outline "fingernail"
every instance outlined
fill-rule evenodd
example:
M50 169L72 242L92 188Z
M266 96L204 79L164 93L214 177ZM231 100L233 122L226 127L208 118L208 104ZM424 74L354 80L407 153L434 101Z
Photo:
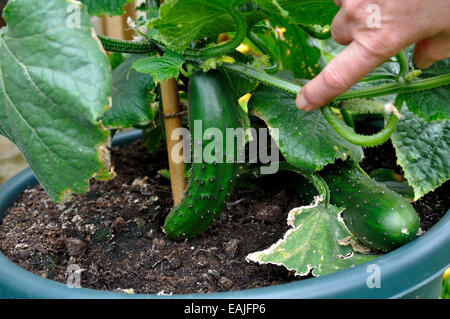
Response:
M302 94L298 94L296 101L296 104L298 108L302 110L306 110L308 108L308 104L306 100Z

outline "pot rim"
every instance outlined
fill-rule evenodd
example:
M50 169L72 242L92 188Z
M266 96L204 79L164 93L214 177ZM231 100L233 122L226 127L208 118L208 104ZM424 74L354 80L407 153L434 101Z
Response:
M2 286L10 289L14 286L23 287L31 298L45 299L49 298L70 299L127 298L151 299L162 298L189 299L197 298L202 299L238 299L242 298L249 299L281 298L285 299L298 298L306 299L313 298L325 299L332 298L358 299L365 298L377 299L382 298L400 298L411 294L432 281L437 280L450 265L450 209L436 225L422 235L408 243L367 263L326 275L273 286L234 291L203 294L183 294L165 295L143 294L126 294L117 292L96 290L88 288L70 288L65 284L41 277L23 269L12 262L0 253L0 297L2 297ZM29 167L0 186L0 219L24 189L38 183ZM119 134L114 140L114 145L120 146L142 137L142 131L131 131ZM378 270L380 275L380 288L369 288L368 281L373 273L374 268Z

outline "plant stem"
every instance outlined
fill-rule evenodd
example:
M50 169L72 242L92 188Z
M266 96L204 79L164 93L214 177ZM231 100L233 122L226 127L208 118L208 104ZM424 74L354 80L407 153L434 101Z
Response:
M392 112L390 116L384 129L376 134L370 136L358 134L354 131L354 129L346 125L343 121L333 114L332 110L328 107L322 107L321 111L326 119L330 125L341 137L350 142L356 145L367 147L373 147L382 144L388 140L394 131L398 122L398 117ZM401 96L397 96L394 104L400 112L403 103L403 99Z
M322 198L326 206L328 206L330 201L330 192L327 184L321 176L315 172L311 171L305 170L300 169L287 162L283 161L278 163L278 172L283 171L291 171L299 174L305 177L316 189L318 193ZM251 178L258 178L266 175L261 175L261 167L246 170L245 169L240 172L240 175L247 175Z
M251 32L249 32L247 36L250 41L264 54L268 56L270 60L271 66L268 67L264 70L269 74L275 74L279 72L280 66L277 57L272 50L270 50L267 46L255 33Z
M234 9L229 12L230 16L236 24L236 28L235 37L230 41L222 45L203 49L191 49L189 48L184 51L184 56L189 60L196 62L210 58L225 55L235 50L244 40L247 34L247 24L244 16L240 12ZM106 51L138 54L156 52L162 53L165 49L165 46L161 43L151 39L151 43L138 43L111 38L100 35L98 35L99 38Z
M369 82L379 80L395 80L396 78L396 76L395 75L385 74L376 74L378 75L374 75L368 76L362 79L360 82Z
M403 93L410 93L422 91L443 86L450 85L450 73L424 79L422 79L411 82L400 83L396 83L388 84L377 87L346 92L337 98L335 99L338 101L346 100L356 98L371 98L381 96Z
M397 81L403 81L406 75L409 71L409 67L408 62L403 52L403 51L396 55L397 61L399 63L400 69L397 79Z
M326 206L328 206L330 201L330 191L328 185L320 175L312 171L304 170L298 168L294 166L287 162L279 162L279 171L292 171L302 175L315 187L318 193L322 198Z
M344 121L347 125L353 129L355 129L355 125L353 119L351 115L347 110L343 109L340 110L340 111L342 115Z
M229 64L225 63L221 66L228 70L239 74L244 77L261 82L262 84L276 88L291 94L296 95L301 88L301 86L297 84L284 80L274 76L269 75L252 67L247 65L237 64Z
M359 98L371 98L381 96L403 93L409 93L421 91L443 86L450 85L450 73L424 79L402 83L397 82L376 87L351 91L348 91L336 98L334 101L341 101ZM299 84L294 83L269 75L250 66L239 64L225 64L221 65L228 70L238 73L241 75L250 79L256 80L265 85L273 87L281 90L292 95L297 95L301 88Z
M328 186L321 176L316 173L311 171L307 171L299 170L292 166L291 167L290 171L291 170L301 174L308 179L308 181L312 183L321 197L326 207L328 207L328 206L330 202L330 191Z

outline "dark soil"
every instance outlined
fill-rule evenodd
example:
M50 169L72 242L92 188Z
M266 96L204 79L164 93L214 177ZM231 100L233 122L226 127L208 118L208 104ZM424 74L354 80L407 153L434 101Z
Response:
M161 229L165 218L172 206L169 180L157 174L159 170L167 168L165 150L151 155L138 141L128 147L112 149L112 161L118 177L108 182L92 182L90 191L84 195L74 195L70 202L63 204L53 203L40 186L27 189L13 207L9 210L0 227L0 250L11 260L20 266L41 276L67 283L67 266L75 264L83 269L81 285L87 288L118 291L133 289L135 293L165 294L198 293L238 290L281 284L298 279L282 267L271 265L259 265L245 261L246 254L267 248L281 237L288 228L286 222L287 214L292 208L308 204L284 179L277 176L261 179L258 185L239 189L213 226L197 239L179 242L168 239ZM440 219L450 207L448 182L438 190L429 194L414 205L420 214L422 231L426 231ZM368 170L380 167L391 168L401 172L393 160L393 147L386 143L385 146L366 150L366 158L361 166Z

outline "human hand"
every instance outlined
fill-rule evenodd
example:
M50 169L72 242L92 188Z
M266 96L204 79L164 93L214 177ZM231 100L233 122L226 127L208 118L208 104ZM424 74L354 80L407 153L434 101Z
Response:
M414 54L414 62L418 68L426 68L430 66L436 61L450 57L450 0L405 0L401 1L383 0L334 0L341 9L333 20L331 31L333 38L339 43L348 46L325 67L320 74L304 86L299 92L296 102L298 108L307 111L313 110L326 104L334 98L345 92L379 65L411 44L416 43ZM379 12L379 20L376 19Z

